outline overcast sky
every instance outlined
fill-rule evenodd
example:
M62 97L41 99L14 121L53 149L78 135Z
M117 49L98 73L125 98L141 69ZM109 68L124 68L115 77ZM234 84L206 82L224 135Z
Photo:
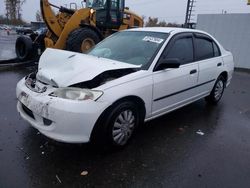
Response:
M170 22L183 23L185 18L187 0L126 0L126 5L133 11L140 15L155 17L157 17L161 20L166 20L164 21ZM195 16L198 14L222 13L222 10L227 11L227 13L250 13L250 6L247 6L247 0L196 0L194 11ZM22 12L24 20L29 21L35 21L35 14L37 10L40 10L39 4L40 0L26 0L26 2L22 8ZM80 0L50 0L50 2L54 4L61 5L69 4L69 2L75 2L81 5ZM4 0L0 0L0 13L1 15L5 14L5 9ZM196 17L193 18L196 20Z

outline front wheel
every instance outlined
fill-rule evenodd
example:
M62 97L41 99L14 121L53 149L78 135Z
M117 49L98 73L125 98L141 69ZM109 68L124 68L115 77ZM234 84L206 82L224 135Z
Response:
M223 76L219 76L215 83L214 87L210 94L210 95L205 98L208 103L213 104L217 104L219 102L223 95L225 87L225 80Z
M81 52L84 53L91 49L94 46L100 41L100 39L97 33L93 30L89 28L78 28L71 32L68 37L66 43L66 50L77 52Z
M125 146L131 139L134 133L136 128L138 127L140 120L140 115L139 110L133 102L129 101L124 101L115 105L104 114L107 114L103 117L95 134L94 142L98 143L101 145L105 144L114 148L121 148Z

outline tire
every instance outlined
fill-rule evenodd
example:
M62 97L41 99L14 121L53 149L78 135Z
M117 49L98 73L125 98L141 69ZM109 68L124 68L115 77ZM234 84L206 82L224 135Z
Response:
M83 53L89 50L90 49L100 41L100 38L97 33L93 30L89 28L78 28L71 32L68 37L66 43L66 50Z
M139 126L140 122L140 114L139 110L133 102L127 101L122 101L109 109L103 116L100 120L98 125L97 126L96 132L93 136L92 143L93 143L100 146L101 145L105 145L113 148L114 149L119 149L124 147L131 139L137 127Z
M211 91L210 95L205 98L205 99L209 104L213 104L214 105L218 103L222 97L224 92L225 86L225 79L221 74L217 79L214 86L212 91Z
M17 58L20 60L26 60L32 57L32 46L33 46L31 38L27 36L21 35L23 36L19 36L16 41L15 47Z

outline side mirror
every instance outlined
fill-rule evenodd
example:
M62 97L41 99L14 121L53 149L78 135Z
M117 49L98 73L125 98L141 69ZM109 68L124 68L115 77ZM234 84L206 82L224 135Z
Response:
M158 64L155 69L155 71L163 70L169 68L179 68L181 64L179 59L175 58L170 58L172 59L166 59L160 60Z

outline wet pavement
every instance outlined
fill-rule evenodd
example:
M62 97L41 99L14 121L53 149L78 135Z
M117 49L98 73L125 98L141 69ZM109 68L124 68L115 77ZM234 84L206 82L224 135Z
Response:
M19 36L14 32L16 31L11 31L9 35L7 35L7 31L1 30L0 31L0 61L2 60L6 60L11 59L16 57L15 50L15 46L16 38Z
M250 184L250 88L250 74L236 72L232 83L226 90L222 100L218 106L210 106L201 100L148 123L138 131L131 143L121 151L98 150L89 144L76 145L64 144L49 140L19 117L16 108L15 88L17 81L35 68L20 68L0 71L0 85L1 89L0 108L0 187L6 188L19 187L125 187L175 187L179 188L188 187L235 187L248 188ZM199 129L204 135L196 134ZM89 174L83 176L81 172Z

